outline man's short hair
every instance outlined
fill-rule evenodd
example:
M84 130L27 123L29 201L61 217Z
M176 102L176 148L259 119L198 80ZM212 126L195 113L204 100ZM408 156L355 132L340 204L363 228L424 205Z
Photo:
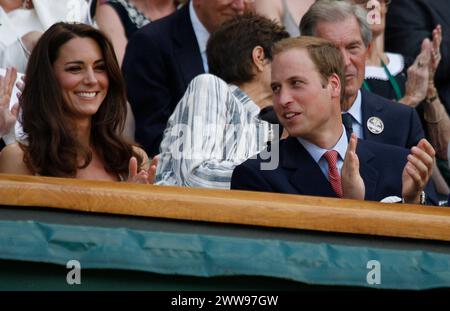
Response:
M337 49L333 43L328 40L321 38L301 35L301 37L293 38L288 38L278 42L274 45L273 52L273 57L282 52L293 49L305 49L308 53L312 61L315 65L321 77L322 83L325 85L331 75L335 74L339 77L341 84L341 95L340 101L342 102L344 98L345 84L345 71L343 58L341 52Z
M251 81L254 76L252 53L254 48L258 46L263 48L265 58L272 60L272 48L274 43L290 36L283 27L272 21L262 16L251 13L247 13L223 23L216 31L212 33L207 44L207 55L209 72L221 78L228 83L240 84Z
M312 5L302 18L300 24L300 31L302 35L312 36L316 36L316 30L318 22L330 22L330 23L342 21L352 16L354 16L358 22L362 38L365 45L367 47L371 41L372 37L372 32L370 26L367 21L367 12L360 6L345 1L327 0L318 0Z

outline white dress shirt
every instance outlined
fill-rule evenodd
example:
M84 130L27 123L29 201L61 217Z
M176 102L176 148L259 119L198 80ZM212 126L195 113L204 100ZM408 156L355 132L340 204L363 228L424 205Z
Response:
M352 116L352 127L353 131L357 136L358 138L363 139L364 139L363 123L362 114L362 99L361 92L362 91L358 90L357 96L353 104L347 112L348 113Z
M337 166L340 176L346 151L347 150L348 142L346 131L343 125L343 132L337 143L331 149L327 150L320 147L300 137L297 138L298 140L308 152L319 166L324 175L328 180L328 162L323 156L326 152L330 150L334 150L338 152Z
M193 6L193 1L190 1L189 6L189 12L191 21L193 28L197 41L201 55L202 59L203 66L206 73L210 71L209 70L207 59L206 50L207 42L209 38L210 35L208 31L201 22L198 17Z

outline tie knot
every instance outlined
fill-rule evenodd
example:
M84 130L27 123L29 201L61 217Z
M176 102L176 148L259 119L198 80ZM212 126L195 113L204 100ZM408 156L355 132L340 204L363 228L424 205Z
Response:
M336 167L337 160L338 154L339 153L335 150L328 150L330 151L326 151L323 156L328 162L330 166Z

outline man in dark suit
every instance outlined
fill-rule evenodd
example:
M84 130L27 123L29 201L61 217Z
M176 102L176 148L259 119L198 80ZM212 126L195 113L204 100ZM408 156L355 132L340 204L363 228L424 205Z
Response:
M206 49L206 43L210 32L214 31L222 22L244 12L246 0L235 0L225 3L219 0L192 0L181 9L167 17L149 24L138 31L129 41L124 58L123 71L127 86L128 98L134 114L136 123L135 140L142 145L150 157L159 152L159 147L167 121L185 90L190 81L199 74L207 72Z
M431 174L434 158L434 149L424 138L410 151L400 147L357 139L354 133L348 143L341 116L341 107L344 90L341 81L345 81L342 55L333 43L323 39L305 36L298 38L291 38L283 40L276 45L273 54L271 87L274 95L274 108L281 123L291 136L279 144L279 166L272 170L261 169L263 160L259 157L248 160L234 169L231 185L232 189L251 190L372 200L380 200L392 196L402 197L406 203L424 203L423 192ZM273 147L272 154L278 151Z
M442 101L445 106L450 115L450 10L448 0L394 0L389 6L386 18L386 50L399 53L409 58L414 59L420 52L421 48L421 44L424 38L431 38L432 32L437 25L441 25L443 35L440 52L441 54L441 61L435 75L435 83Z
M420 139L424 138L424 132L418 115L415 109L402 104L391 101L377 95L361 89L365 74L365 64L367 53L367 47L371 40L371 30L366 18L367 12L360 7L344 1L330 1L319 1L312 5L301 21L300 28L302 34L321 37L329 40L335 44L343 55L345 67L345 93L341 111L349 113L349 131L355 132L359 138L410 148L418 143Z

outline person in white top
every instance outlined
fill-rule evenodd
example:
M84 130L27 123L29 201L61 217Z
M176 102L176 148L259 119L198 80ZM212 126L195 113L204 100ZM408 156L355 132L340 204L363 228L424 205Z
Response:
M25 72L28 58L34 46L44 31L56 22L61 21L89 23L89 3L85 0L69 0L65 1L57 0L0 0L0 68L14 67L20 72Z

